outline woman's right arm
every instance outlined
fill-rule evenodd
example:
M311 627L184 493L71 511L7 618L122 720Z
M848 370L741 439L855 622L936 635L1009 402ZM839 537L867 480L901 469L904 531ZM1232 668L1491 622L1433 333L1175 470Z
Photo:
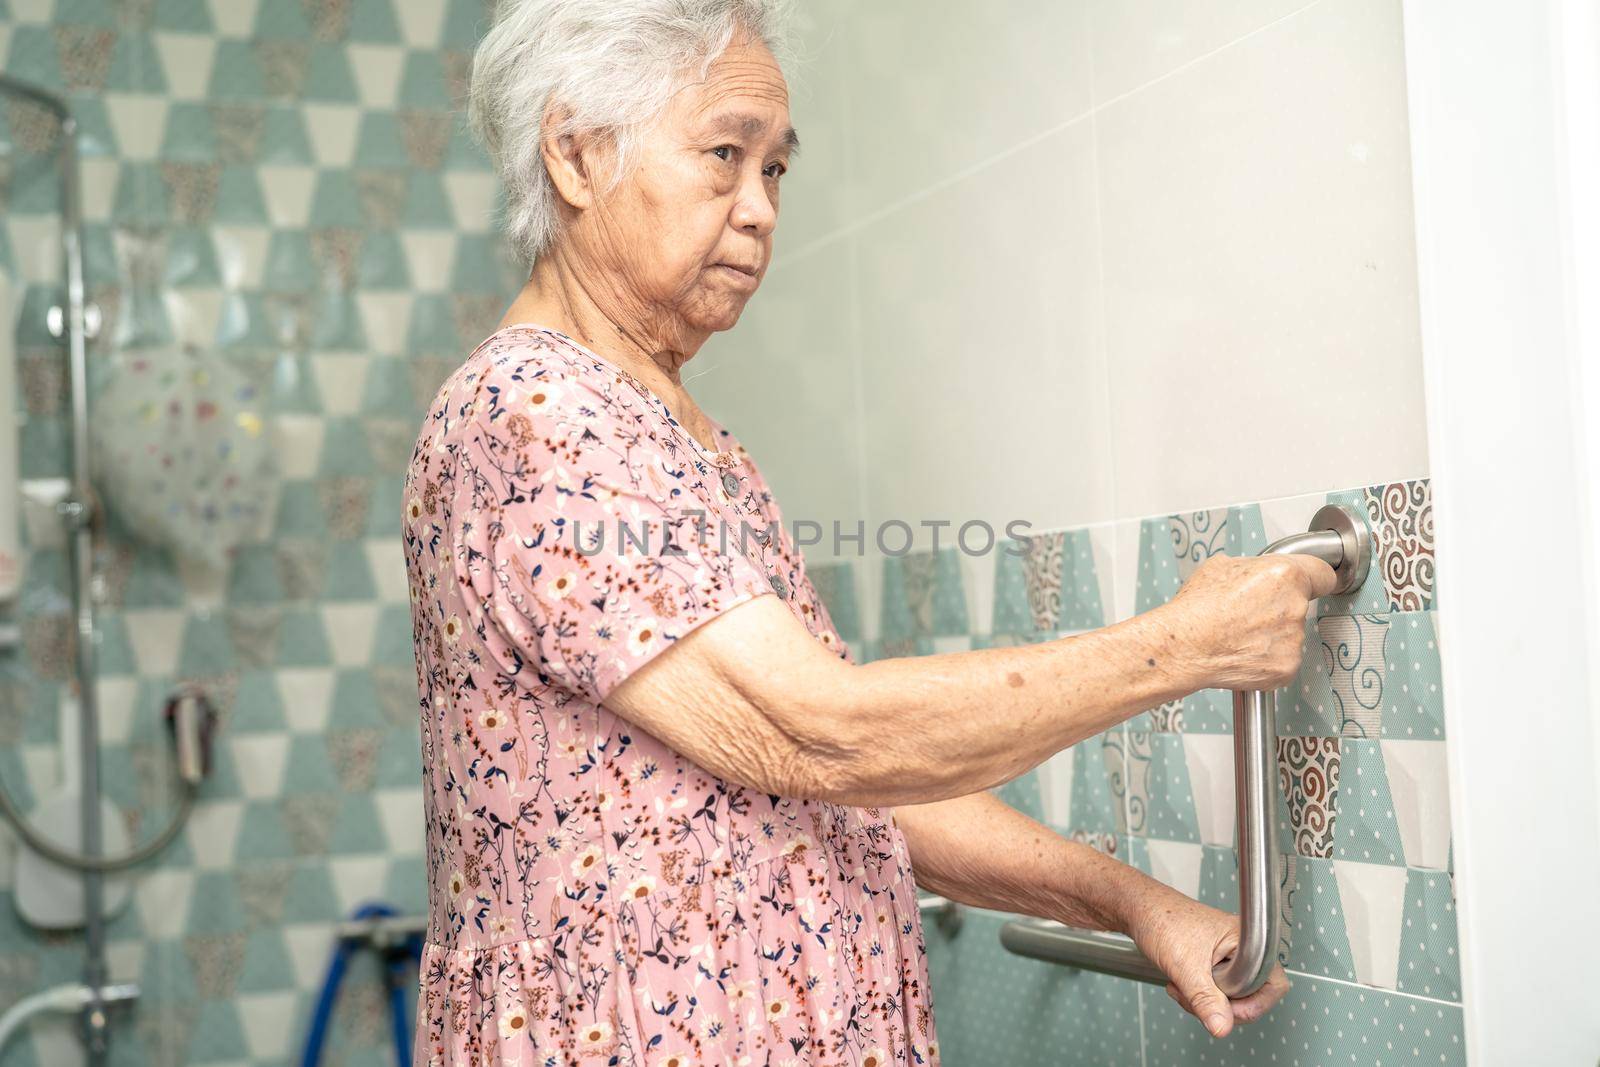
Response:
M607 706L719 777L768 792L868 807L924 803L977 792L1015 778L1061 750L1139 712L1202 688L1257 689L1285 686L1300 667L1307 605L1334 588L1333 569L1311 556L1280 555L1248 558L1213 557L1201 565L1168 604L1103 629L1032 645L847 664L822 647L776 597L762 596L709 620L630 676L606 697Z

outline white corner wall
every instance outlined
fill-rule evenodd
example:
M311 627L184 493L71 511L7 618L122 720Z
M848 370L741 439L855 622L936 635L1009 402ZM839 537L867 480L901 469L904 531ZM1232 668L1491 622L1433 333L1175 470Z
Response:
M1434 472L1440 611L1467 1039L1473 1064L1595 1064L1600 1057L1595 960L1600 957L1600 913L1591 905L1600 877L1600 815L1593 801L1600 756L1594 683L1596 450L1594 392L1595 310L1597 240L1596 69L1600 45L1592 4L1554 0L1406 0L1405 11L1429 423Z

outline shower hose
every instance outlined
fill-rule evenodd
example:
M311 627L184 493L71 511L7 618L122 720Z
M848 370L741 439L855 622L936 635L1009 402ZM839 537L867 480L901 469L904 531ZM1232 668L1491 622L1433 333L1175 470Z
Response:
M382 956L389 996L391 1022L397 1064L401 1067L410 1067L411 1059L410 1047L411 1015L407 1005L406 989L415 984L422 951L422 936L414 934L394 941L375 945ZM370 943L363 937L342 936L337 940L313 1014L308 1033L301 1067L318 1067L339 989L352 955ZM394 917L397 911L385 904L368 904L357 909L351 917L356 920Z

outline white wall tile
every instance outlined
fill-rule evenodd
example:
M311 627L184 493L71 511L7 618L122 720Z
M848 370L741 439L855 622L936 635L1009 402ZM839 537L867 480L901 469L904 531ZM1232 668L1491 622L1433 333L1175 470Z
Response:
M1096 103L1104 102L1150 82L1202 56L1307 5L1310 0L1230 0L1195 3L1190 0L1089 0L1087 6Z
M851 220L850 195L855 173L854 123L847 73L851 58L853 0L808 0L796 7L794 29L796 54L785 66L791 121L801 138L801 148L781 182L780 220L775 240L775 261L837 231Z
M875 0L853 5L842 39L848 58L844 71L857 170L854 207L864 213L899 201L1045 131L1085 114L1091 102L1086 16L1081 5L1040 0L1016 0L1001 7L960 0Z
M831 558L835 520L850 530L863 516L856 354L851 329L850 244L840 241L797 260L773 266L732 331L713 337L684 369L683 377L692 395L746 447L769 482L790 530L798 520L818 522L824 530L823 543L805 550L808 560ZM854 550L846 546L845 557L854 559Z
M1117 515L1154 513L1373 482L1395 474L1416 476L1427 471L1419 350L1404 78L1398 6L1393 0L1345 0L1316 6L1098 112Z
M1181 735L1193 794L1199 831L1203 842L1208 845L1233 846L1236 829L1234 758L1234 737L1230 734L1210 734L1186 733Z
M1086 124L1052 135L985 170L859 230L861 350L868 509L873 522L898 517L915 525L923 519L986 520L1002 533L1007 522L1025 518L1038 531L1078 525L1105 515L1111 499L1106 447L1104 366L1099 343L1095 235L1090 197L1093 152Z
M1393 990L1397 983L1399 950L1407 873L1406 867L1335 860L1333 865L1356 981Z
M1450 840L1449 795L1445 743L1441 741L1383 740L1380 744L1387 771L1397 824L1407 865L1444 870L1449 860Z
M1145 843L1148 851L1151 875L1158 880L1191 897L1198 897L1204 850L1201 844L1153 839L1147 839Z

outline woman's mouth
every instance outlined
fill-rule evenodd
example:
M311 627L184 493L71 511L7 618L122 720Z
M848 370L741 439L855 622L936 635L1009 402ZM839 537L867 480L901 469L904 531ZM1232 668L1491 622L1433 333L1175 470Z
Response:
M759 281L757 271L719 262L712 267L721 274L733 280L735 284L753 289Z

